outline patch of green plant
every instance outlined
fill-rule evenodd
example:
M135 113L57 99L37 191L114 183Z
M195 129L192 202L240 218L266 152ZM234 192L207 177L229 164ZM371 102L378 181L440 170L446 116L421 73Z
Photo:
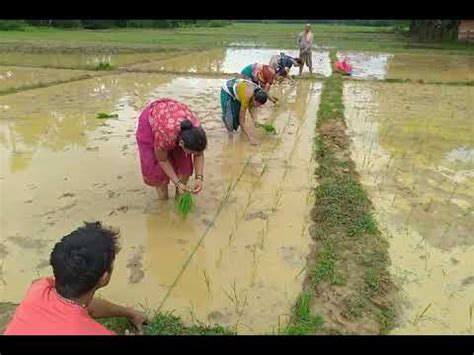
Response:
M115 66L114 66L108 62L100 62L96 65L95 70L114 70L115 68Z
M210 326L200 323L189 326L185 326L180 318L170 313L156 313L147 324L143 328L144 335L235 335L235 332L225 327L218 325ZM117 333L123 335L128 331L135 333L134 327L126 317L115 317L113 318L107 318L99 319L98 321L107 328Z
M362 213L354 222L348 229L348 235L353 237L360 236L366 234L376 234L378 230L374 218L371 213Z
M379 327L379 334L382 335L387 335L390 331L392 329L395 327L395 313L393 309L388 307L380 307L377 313L377 320Z
M192 211L194 207L194 200L190 192L186 192L182 194L181 194L178 199L178 203L177 208L178 206L178 212L179 212L181 216L185 217L189 214L188 213Z
M336 266L337 258L336 247L329 241L325 241L320 252L318 253L317 260L311 271L311 280L314 286L317 287L321 281L328 281L331 285L336 286L342 286L345 282L345 280L341 274L336 271Z
M271 123L266 123L261 125L261 126L265 131L267 133L272 134L276 134L276 129L273 124L273 123L269 122Z
M97 114L96 118L100 119L117 118L118 118L118 114L110 114L101 112Z
M289 335L312 335L317 331L321 329L324 324L324 320L320 314L312 315L310 308L311 298L311 293L308 291L304 291L298 298L293 308L293 315L294 319L290 323L285 329L282 333Z

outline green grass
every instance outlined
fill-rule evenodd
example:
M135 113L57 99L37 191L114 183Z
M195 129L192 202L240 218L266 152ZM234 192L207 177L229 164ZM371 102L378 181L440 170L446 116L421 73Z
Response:
M303 304L312 302L326 320L326 332L349 333L345 325L351 325L350 330L357 329L358 324L364 325L370 321L378 325L378 329L373 328L372 333L386 334L394 327L395 315L390 293L394 288L388 273L388 244L379 231L372 212L372 205L366 192L361 184L349 151L350 145L345 130L344 106L342 101L343 79L339 73L334 74L324 82L316 126L315 153L318 165L315 172L318 179L318 185L315 189L315 204L310 214L315 224L311 234L315 240L305 290L303 294ZM339 319L332 323L331 314L324 314L325 304L319 303L316 295L322 295L331 300L332 306L338 306L345 315L345 323L341 326ZM293 321L289 324L296 327L299 317L298 305L293 312ZM331 51L330 57L333 64L336 59L336 51ZM297 326L295 331L299 331L302 326ZM340 287L341 291L332 291Z
M336 271L336 263L338 259L337 251L337 247L336 243L329 243L327 242L322 245L317 261L312 268L310 276L313 287L318 287L321 282L324 281L329 282L330 285L336 286L340 286L344 285L346 281L342 274Z
M193 324L189 326L185 326L181 319L171 313L157 313L152 318L148 324L144 326L144 335L235 335L235 332L227 328L218 325L210 326L201 323ZM102 319L98 321L109 329L116 332L118 334L125 334L125 330L132 331L134 329L131 323L125 318L111 318L107 319Z
M232 44L242 44L242 37L249 46L263 47L296 48L295 40L297 33L302 30L301 24L257 23L235 23L226 27L216 28L196 27L172 29L135 29L131 28L90 31L79 29L68 29L27 27L20 31L0 31L0 47L8 48L13 43L27 47L83 47L118 48L133 50L141 49L146 50L179 49L185 47L190 49L222 47ZM338 49L399 52L413 51L437 53L441 50L470 54L474 51L474 45L459 43L445 43L433 44L417 43L397 33L389 27L352 26L317 24L313 26L316 44Z
M322 328L324 324L324 320L320 314L313 315L311 312L311 302L312 296L309 291L304 291L298 298L293 308L293 319L291 323L285 328L282 334L291 335L309 335L313 334Z

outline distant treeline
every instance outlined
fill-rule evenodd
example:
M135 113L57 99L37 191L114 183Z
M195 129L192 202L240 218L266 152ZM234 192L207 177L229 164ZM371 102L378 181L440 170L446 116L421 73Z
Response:
M410 24L410 20L240 20L236 21L222 20L126 20L63 20L45 19L43 20L0 20L0 30L21 30L29 26L47 27L68 28L81 28L95 30L114 28L168 28L191 27L224 27L232 22L253 23L304 23L309 22L317 24L351 25L360 26L383 26L404 27Z
M28 26L56 27L59 28L81 28L95 30L113 28L125 28L129 27L134 28L166 28L193 27L223 27L231 23L230 21L224 20L53 20L50 19L46 20L0 20L0 30L21 30Z
M391 26L395 27L402 26L407 26L410 24L410 20L312 20L309 19L305 20L244 20L240 20L235 22L260 23L303 23L324 24L343 25L366 26Z

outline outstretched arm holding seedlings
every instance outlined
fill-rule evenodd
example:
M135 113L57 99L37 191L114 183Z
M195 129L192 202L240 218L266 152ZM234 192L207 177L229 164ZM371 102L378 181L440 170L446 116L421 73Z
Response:
M180 180L175 171L168 158L168 152L160 149L156 149L155 152L156 157L161 167L166 174L170 179L177 187L180 194L187 192L193 191L186 187L185 183L180 183Z

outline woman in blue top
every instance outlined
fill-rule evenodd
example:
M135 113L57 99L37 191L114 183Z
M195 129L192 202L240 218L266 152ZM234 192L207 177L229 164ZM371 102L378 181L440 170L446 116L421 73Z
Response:
M282 52L278 55L273 55L270 60L269 64L275 71L278 77L287 78L292 80L289 73L293 65L300 67L303 64L301 58L294 58Z

